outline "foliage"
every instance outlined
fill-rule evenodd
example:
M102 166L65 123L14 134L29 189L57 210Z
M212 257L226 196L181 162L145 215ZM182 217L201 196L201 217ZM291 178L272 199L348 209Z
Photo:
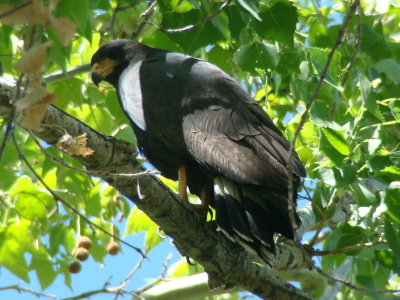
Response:
M113 88L104 85L100 90L91 83L87 72L68 77L68 68L89 63L92 54L106 41L117 38L134 38L150 46L182 52L207 60L235 77L255 98L289 139L293 138L306 105L311 100L350 5L347 1L329 1L326 6L310 0L299 1L277 0L264 1L246 0L231 1L221 10L222 1L188 0L164 0L156 2L119 0L37 0L32 5L50 7L38 22L31 12L12 19L0 18L0 51L3 76L21 82L20 88L36 89L38 74L43 74L46 90L56 97L54 104L102 133L135 143L132 133L120 108ZM400 45L400 17L398 1L364 0L350 22L343 42L334 54L328 71L294 146L307 168L308 176L304 185L311 196L318 220L332 214L333 202L349 191L354 198L353 215L350 221L333 228L326 228L320 240L322 249L336 253L323 256L320 264L323 271L348 281L361 288L373 290L397 288L400 271ZM58 277L63 275L66 286L72 287L68 266L74 259L74 250L78 236L87 235L94 243L89 253L97 263L103 264L107 246L113 238L98 230L55 200L21 160L13 143L9 141L2 150L0 190L1 209L0 246L0 265L24 281L30 282L33 269L44 291ZM60 194L65 201L90 220L118 237L118 227L128 235L146 231L144 251L156 249L160 240L154 223L114 190L96 178L71 168L82 168L75 160L57 150L42 143L37 144L24 129L14 128L15 138L25 157L49 187ZM364 292L341 284L339 288L327 285L311 292L326 299L387 299L384 295ZM29 66L15 66L32 46L47 43L42 63L32 71ZM199 272L180 262L171 273L173 278ZM51 73L62 69L67 75L57 82ZM1 133L4 141L8 120L4 119ZM347 252L339 250L357 245L367 245ZM0 6L0 16L11 7ZM127 219L125 228L117 222ZM22 0L11 5L21 5Z

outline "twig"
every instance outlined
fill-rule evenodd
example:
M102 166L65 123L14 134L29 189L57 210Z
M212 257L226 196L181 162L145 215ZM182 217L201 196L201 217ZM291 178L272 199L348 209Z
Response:
M149 4L149 6L140 16L142 19L141 23L139 24L137 28L133 33L131 37L132 39L136 39L139 35L143 29L149 17L150 17L154 10L155 6L157 3L157 1L155 0Z
M78 295L70 297L59 299L62 300L77 300L85 298L88 298L94 295L103 293L110 294L115 294L115 291L112 291L107 288L102 288L100 289L94 290L82 293Z
M361 24L361 6L358 6L358 11L357 30L357 34L355 48L348 64L346 67L346 72L343 76L341 83L341 86L344 86L346 83L351 69L354 64L355 60L360 48L361 44L362 33Z
M53 295L46 294L38 292L35 291L30 289L21 287L18 285L12 285L10 286L0 287L0 291L5 290L16 290L16 291L21 293L22 292L29 293L38 297L46 297L52 299L57 299L57 296Z
M133 249L142 255L142 256L146 257L142 250L128 243L116 236L110 233L109 232L93 222L85 216L83 215L76 209L60 196L53 191L45 182L41 177L35 170L28 161L24 155L17 142L14 134L12 134L12 138L20 158L26 165L34 175L47 190L51 194L55 200L60 202L81 218L91 226L94 227L109 236L123 244Z
M125 291L124 288L128 283L130 279L140 268L141 267L144 260L144 257L141 257L135 267L132 269L123 282L120 283L120 285L114 288L110 288L116 291L115 298L113 299L117 299L120 294ZM134 293L132 294L136 296L136 293ZM148 253L146 252L145 252L146 254Z
M342 44L344 36L351 19L353 16L357 8L360 4L360 0L355 0L350 7L349 12L345 18L342 26L339 32L338 37L330 52L329 52L326 64L321 74L319 81L309 102L307 103L306 108L302 115L299 123L294 135L293 140L290 147L286 166L288 177L288 205L290 221L291 221L294 233L296 233L297 225L295 221L294 212L293 193L294 189L293 182L293 169L292 162L295 144L298 137L306 121L306 119L313 103L316 100L323 83L333 59L334 54L339 46Z
M61 70L62 71L57 71L43 76L44 83L51 83L70 78L75 76L76 75L81 73L90 71L90 64L83 64L85 65L75 66L66 70L65 72Z
M344 253L359 249L368 247L381 244L385 244L388 242L384 241L376 241L378 242L373 242L362 244L355 245L340 249L332 250L323 250L325 251L312 250L311 253L312 256L319 256L332 255Z
M110 32L112 39L115 39L114 25L115 21L116 13L118 9L119 11L120 4L120 0L117 0L117 4L115 8L112 11L111 19L110 24Z
M3 153L11 135L13 133L14 127L15 126L14 122L16 115L15 102L19 97L20 87L23 80L24 74L20 74L16 84L16 91L14 99L12 99L12 107L6 127L6 132L3 138L2 142L0 146L0 161L1 163Z
M326 209L325 212L321 217L320 222L318 228L313 237L309 243L308 246L312 247L313 246L314 246L317 240L319 235L323 228L325 222L335 202L334 201L335 195L336 197L337 190L338 189L334 188Z
M400 293L400 289L387 290L385 289L373 290L360 287L353 284L345 280L340 279L333 276L327 273L320 268L314 265L313 268L322 275L335 282L344 284L346 286L352 289L369 293L381 294L384 293L392 293L390 294Z
M187 31L193 29L202 25L222 12L233 0L228 0L222 4L221 7L212 14L205 17L201 19L195 24L189 25L181 28L173 29L165 29L155 24L148 21L144 21L144 23L148 24L155 27L159 30L166 33L178 33Z
M162 267L161 274L155 280L149 283L135 291L136 294L139 295L144 292L148 290L160 282L164 280L165 280L165 276L168 268L168 265L172 257L171 253L170 253L165 260L163 264L163 269Z
M0 19L11 14L12 14L20 9L21 9L29 5L34 1L32 0L30 0L26 2L14 7L11 9L1 14L0 15Z

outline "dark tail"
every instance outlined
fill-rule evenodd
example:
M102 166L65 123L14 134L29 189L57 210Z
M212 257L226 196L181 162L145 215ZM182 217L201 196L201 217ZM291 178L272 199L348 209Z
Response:
M215 195L214 202L216 213L216 222L228 235L254 250L267 264L271 253L275 253L274 233L279 233L289 239L294 239L293 227L290 221L287 197L287 191L278 191L267 189L264 187L241 185L236 184L237 191L232 194L232 189L224 189ZM294 210L295 221L299 226L300 220ZM294 192L294 200L296 200L297 192Z

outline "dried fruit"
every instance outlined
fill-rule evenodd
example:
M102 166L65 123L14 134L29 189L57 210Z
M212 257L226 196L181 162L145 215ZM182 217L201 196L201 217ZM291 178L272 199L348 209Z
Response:
M88 250L90 249L92 245L92 241L89 237L85 236L80 236L78 239L77 243L77 247L80 248L84 248Z
M75 274L80 272L81 270L81 266L80 262L76 261L75 261L71 263L68 267L69 272Z
M120 247L118 243L114 242L110 242L107 247L107 252L111 255L117 255L119 253L120 249Z
M87 260L89 255L89 253L87 249L80 247L81 248L77 248L74 252L74 255L78 260L83 261Z

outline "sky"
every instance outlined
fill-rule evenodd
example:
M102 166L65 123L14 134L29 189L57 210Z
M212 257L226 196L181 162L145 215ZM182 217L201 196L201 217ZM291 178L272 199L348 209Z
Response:
M68 288L64 283L64 278L61 274L52 285L42 293L55 295L59 298L70 297L86 292L102 288L105 282L110 281L109 287L114 287L119 285L126 277L135 266L140 258L140 255L134 250L126 246L122 245L123 252L115 256L107 255L105 258L105 266L103 267L90 257L87 261L81 263L83 268L79 274L72 274L72 281L73 291ZM162 265L171 252L172 255L169 266L181 259L181 256L171 244L171 239L168 237L148 254L148 259L144 261L142 267L131 278L126 288L128 290L134 290L139 288L148 283L148 280L156 278L161 274ZM41 293L41 288L34 272L30 272L31 283L27 283L15 276L6 269L1 267L0 272L0 287L18 284L22 287L31 289ZM0 299L10 299L23 300L38 299L30 293L19 293L13 290L0 291ZM137 247L144 248L144 233L134 235L130 235L123 240ZM109 294L100 294L89 298L96 300L114 299L114 296ZM124 297L118 297L118 299L131 299L131 295ZM121 228L121 233L125 230ZM126 224L122 224L122 227Z

